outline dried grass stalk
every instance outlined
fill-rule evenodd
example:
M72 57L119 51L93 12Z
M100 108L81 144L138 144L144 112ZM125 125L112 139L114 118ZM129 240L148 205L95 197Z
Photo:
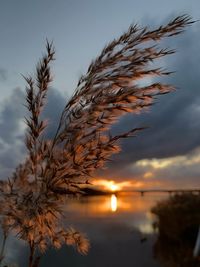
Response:
M111 136L109 129L121 116L127 113L137 113L152 105L157 95L169 93L173 90L173 86L161 83L154 83L147 86L140 86L139 81L145 77L169 75L171 73L159 68L153 68L152 64L157 59L174 53L176 51L158 47L158 43L165 37L169 37L180 34L185 27L193 23L190 17L185 15L178 17L167 24L154 30L148 30L148 28L140 28L136 25L131 25L128 31L119 38L114 40L103 49L100 55L90 65L86 74L80 78L73 97L66 105L61 116L55 136L52 140L46 140L43 132L46 127L46 123L40 116L45 103L49 85L52 80L50 68L50 64L54 59L55 52L52 43L47 42L46 49L47 53L39 63L36 69L36 78L24 77L27 83L26 94L27 107L31 115L26 119L27 127L26 143L28 155L24 163L18 167L11 178L6 181L0 183L0 200L1 222L5 239L10 231L14 232L21 239L27 242L30 248L29 267L35 267L39 265L40 256L36 257L36 251L44 253L49 246L60 248L64 243L75 246L80 253L86 254L89 248L89 242L82 234L71 228L63 229L61 221L63 214L63 205L66 200L66 196L75 196L82 193L82 186L88 183L87 179L93 174L95 170L102 167L112 154L120 151L118 140L132 136L144 128L136 128L116 136Z

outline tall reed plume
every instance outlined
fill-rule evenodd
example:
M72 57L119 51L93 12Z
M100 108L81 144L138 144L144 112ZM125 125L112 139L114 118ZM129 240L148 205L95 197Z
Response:
M83 234L71 228L66 228L62 226L64 204L69 196L76 196L83 193L82 186L86 184L96 169L102 168L111 155L120 151L119 140L134 135L144 128L136 128L116 136L111 135L110 128L121 116L127 113L137 113L151 106L157 96L173 91L173 86L157 82L142 87L139 83L141 79L154 76L165 76L171 73L161 68L153 68L152 64L157 59L174 53L176 51L165 48L160 48L158 44L164 37L170 37L182 33L185 27L193 23L190 17L184 15L176 18L165 25L153 30L146 28L140 28L136 25L131 25L127 32L107 45L96 59L90 65L85 75L80 78L73 96L66 105L62 113L54 138L47 140L44 133L47 123L40 116L45 105L49 86L52 80L50 64L54 59L55 51L52 43L47 42L46 49L46 54L37 65L35 76L24 77L27 83L26 94L26 106L31 115L26 118L27 129L26 138L27 156L24 162L18 166L12 177L5 181L1 181L0 188L0 199L1 223L4 234L4 242L10 232L14 233L28 244L30 249L29 267L37 267L41 256L49 246L60 248L64 243L75 246L80 253L87 254L90 244ZM0 256L0 263L3 259L5 241Z

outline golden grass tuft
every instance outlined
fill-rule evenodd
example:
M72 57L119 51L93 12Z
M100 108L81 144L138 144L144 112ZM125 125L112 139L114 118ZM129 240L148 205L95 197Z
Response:
M30 246L29 267L38 267L41 256L36 256L37 252L43 253L51 246L59 249L63 244L72 245L82 254L87 254L89 247L89 242L82 234L72 228L64 229L61 222L63 218L63 204L67 201L67 197L82 194L82 185L88 184L88 178L92 176L96 169L102 168L111 155L120 151L119 140L133 136L144 128L136 128L113 137L109 130L112 124L117 122L120 117L128 113L137 113L151 106L156 96L168 93L173 90L173 86L157 82L144 86L139 86L138 81L149 76L165 76L171 73L161 68L155 68L151 67L155 60L174 53L174 50L158 47L159 42L164 38L177 35L193 22L189 16L185 15L176 18L165 25L153 30L146 28L140 28L136 25L131 25L128 31L107 45L96 59L89 66L86 74L80 78L73 96L66 105L62 113L55 136L52 140L46 140L44 133L47 123L41 119L41 114L46 101L48 91L52 78L50 64L54 59L55 51L53 44L47 41L46 48L46 53L37 65L35 77L30 76L25 78L27 84L26 91L26 106L31 114L26 118L27 130L26 138L27 156L25 160L15 171L12 177L0 184L0 199L1 225L4 231L5 240L10 232L15 233L19 239L23 240Z

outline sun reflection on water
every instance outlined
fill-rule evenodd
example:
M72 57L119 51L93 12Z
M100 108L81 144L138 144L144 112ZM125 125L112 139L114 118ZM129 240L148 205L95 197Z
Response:
M112 194L111 197L110 203L111 211L113 212L117 211L117 206L118 206L117 202L117 198L115 194Z
M151 215L149 212L151 208L155 203L158 199L159 201L162 197L158 194L153 196L149 194L142 197L138 194L118 192L116 193L112 192L109 196L108 194L99 196L85 197L78 199L69 199L68 204L65 208L67 213L77 217L86 218L114 218L113 215L115 215L115 219L120 218L137 216L142 217L138 214L142 214L143 218L148 221L152 221Z

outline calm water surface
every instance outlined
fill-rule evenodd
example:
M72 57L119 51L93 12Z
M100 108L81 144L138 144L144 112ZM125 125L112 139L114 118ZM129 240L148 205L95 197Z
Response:
M154 245L158 235L153 226L153 222L155 222L155 218L150 211L153 206L159 201L168 197L168 194L152 193L141 196L135 193L121 193L116 195L85 197L79 200L70 200L66 206L66 221L68 226L72 226L87 234L91 244L91 248L87 256L81 256L72 248L67 246L57 251L53 250L49 250L43 258L40 267L44 266L53 267L57 266L62 267L98 267L102 266L107 267L161 267L154 257ZM22 266L26 266L25 260L27 251L22 245L19 253L19 244L14 240L10 240L10 253L9 257L18 258L18 263Z

